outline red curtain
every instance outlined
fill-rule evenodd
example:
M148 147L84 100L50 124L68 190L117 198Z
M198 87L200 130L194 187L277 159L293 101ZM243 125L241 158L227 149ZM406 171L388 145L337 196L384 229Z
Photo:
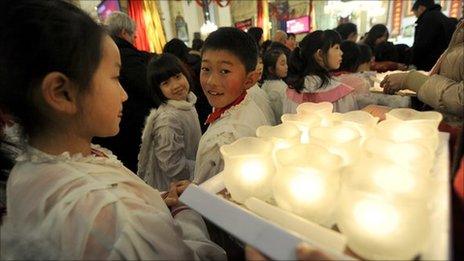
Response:
M145 25L143 7L143 1L137 0L129 0L128 3L128 15L135 21L136 25L136 37L134 45L140 50L146 51L150 51L149 43L147 37L146 29Z

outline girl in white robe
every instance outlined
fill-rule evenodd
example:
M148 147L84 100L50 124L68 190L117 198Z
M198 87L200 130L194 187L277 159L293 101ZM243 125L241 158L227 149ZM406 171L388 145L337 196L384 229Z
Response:
M158 107L152 110L147 118L142 137L142 143L138 158L138 168L137 175L150 185L161 191L168 190L171 182L181 180L192 180L194 171L196 153L201 135L201 131L195 106L196 97L190 90L187 71L183 68L180 60L171 54L164 54L149 63L147 73L152 96Z
M0 9L0 25L4 25L0 31L0 58L2 65L0 72L0 107L9 113L16 123L22 124L24 151L16 160L7 181L7 213L1 226L0 253L2 259L116 260L194 260L225 259L225 252L210 241L203 221L198 214L179 203L178 196L185 190L186 183L177 182L172 185L167 193L162 194L148 185L128 169L109 151L91 144L92 138L113 136L118 133L123 104L128 98L118 79L122 61L116 44L93 19L80 9L64 1L29 1L19 0L9 2ZM132 36L126 31L121 37Z
M333 79L329 72L338 69L342 61L342 53L340 46L341 39L339 34L332 30L327 30L323 31L317 30L304 37L299 46L293 52L289 62L289 74L287 78L288 88L283 103L283 113L295 113L298 105L304 102L329 102L333 103L335 112L346 112L359 109L354 94L354 88Z

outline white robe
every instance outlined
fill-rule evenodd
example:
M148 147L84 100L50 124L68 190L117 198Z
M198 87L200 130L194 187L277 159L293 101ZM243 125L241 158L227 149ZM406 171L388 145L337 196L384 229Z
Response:
M311 76L307 75L304 80L304 87L296 96L314 95L316 100L305 100L312 102L320 102L327 101L332 102L334 108L334 112L338 112L342 113L359 109L358 108L356 98L353 93L354 89L346 85L340 86L343 84L333 79L324 87L320 88L321 81L320 77L316 76ZM296 109L299 104L303 102L297 102L289 98L289 92L294 91L294 90L287 89L287 94L283 101L283 113L296 113ZM327 100L320 99L320 97L329 97L329 99Z
M265 115L267 120L274 126L276 123L274 113L268 96L267 93L256 84L254 86L247 90L247 92L253 99Z
M287 84L282 80L265 80L262 86L262 88L267 94L271 103L271 106L274 112L275 120L276 124L280 124L281 122L281 117L283 113L283 100L286 96L286 94Z
M214 176L223 170L224 166L224 162L219 149L223 145L229 144L240 138L256 136L256 129L261 126L270 124L266 117L251 96L247 94L242 102L237 105L230 108L221 115L221 117L211 124L201 138L196 159L194 182L199 184Z
M30 255L29 249L33 249L36 254L35 258L47 258L71 260L101 260L105 259L144 260L162 259L166 260L225 259L225 252L209 240L205 224L197 213L189 209L184 210L173 217L161 197L159 192L148 185L121 164L111 152L93 145L93 149L104 152L108 157L72 155L66 152L56 157L27 146L24 154L17 158L17 162L10 174L7 186L7 207L8 211L1 229L1 258L21 259Z
M162 104L159 108L151 110L150 114L147 118L142 137L142 143L138 158L138 168L137 175L148 184L161 191L167 191L171 182L175 180L193 179L193 175L195 164L195 159L199 141L201 137L201 131L198 119L198 115L194 106L196 99L194 94L190 92L187 101L182 101L168 100L166 104Z

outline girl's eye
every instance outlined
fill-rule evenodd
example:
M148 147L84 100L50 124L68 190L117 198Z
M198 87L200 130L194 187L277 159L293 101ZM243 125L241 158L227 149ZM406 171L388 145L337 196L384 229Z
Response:
M165 86L168 82L169 81L165 81L161 82L160 86Z
M224 69L219 72L222 74L226 74L230 73L230 70Z

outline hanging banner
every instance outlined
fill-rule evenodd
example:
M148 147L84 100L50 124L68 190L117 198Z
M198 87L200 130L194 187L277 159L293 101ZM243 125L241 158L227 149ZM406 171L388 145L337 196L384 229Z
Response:
M253 22L251 18L250 19L246 19L246 20L239 21L234 24L236 28L237 28L243 31L247 31L249 28L253 26Z
M392 18L392 24L391 35L394 35L395 36L400 34L401 25L402 13L402 7L403 3L402 0L394 0L392 4L393 5Z

